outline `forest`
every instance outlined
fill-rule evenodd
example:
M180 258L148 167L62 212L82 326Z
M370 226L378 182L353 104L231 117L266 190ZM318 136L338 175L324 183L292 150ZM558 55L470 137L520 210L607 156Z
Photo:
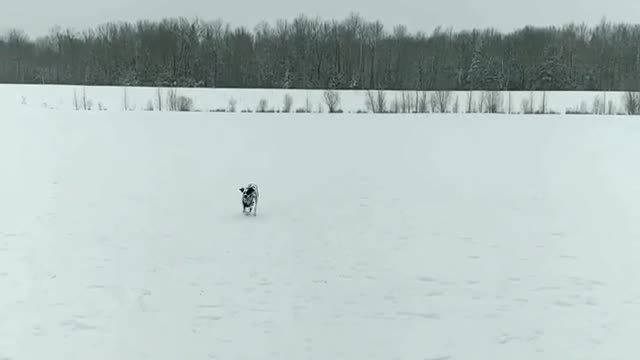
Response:
M291 20L280 20L272 24L264 22L251 29L231 26L220 20L210 21L180 18L151 21L108 23L80 31L58 28L51 30L47 37L32 38L18 28L0 36L0 83L236 88L344 89L415 90L572 90L640 91L640 25L616 24L603 20L598 25L570 24L557 27L525 27L509 33L502 33L494 29L456 31L438 28L428 34L423 32L410 33L402 24L388 29L379 21L368 21L355 13L342 20L325 20L301 15Z

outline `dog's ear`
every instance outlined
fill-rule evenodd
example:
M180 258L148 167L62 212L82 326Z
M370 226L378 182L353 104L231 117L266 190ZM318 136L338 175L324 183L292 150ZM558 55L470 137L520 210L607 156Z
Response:
M240 192L244 192L244 188L240 188L239 190Z

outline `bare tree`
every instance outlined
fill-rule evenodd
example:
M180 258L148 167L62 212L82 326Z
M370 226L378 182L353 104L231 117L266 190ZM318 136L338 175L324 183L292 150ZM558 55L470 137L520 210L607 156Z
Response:
M455 113L459 113L460 109L459 108L459 97L460 96L456 95L455 100L453 106L452 112Z
M159 87L156 92L156 107L158 111L163 111L163 102L162 91Z
M386 92L382 90L378 90L377 92L377 96L376 107L379 113L383 113L387 112L387 103Z
M400 102L397 95L396 95L394 99L391 103L391 110L389 110L393 113L400 113L401 109Z
M428 95L426 91L422 91L420 94L419 103L419 112L422 113L427 113L428 111Z
M607 107L607 114L610 115L614 115L616 112L616 108L612 99L611 98L608 102Z
M640 113L640 92L627 92L624 96L624 103L627 114L632 115L636 115Z
M84 111L90 110L90 105L87 99L86 91L86 87L83 87L82 100L83 109L86 110Z
M480 100L478 112L483 113L485 112L486 99L487 101L486 96L484 96L481 92L480 96Z
M600 95L596 95L593 102L592 113L598 115L603 115L605 112L605 104L601 96Z
M367 97L366 101L367 109L368 110L375 113L383 113L387 112L387 93L383 90L379 90L375 91L367 90Z
M413 99L410 93L403 91L401 95L401 101L400 105L402 114L403 113L411 113L414 105L413 102Z
M123 90L123 105L124 111L130 111L129 101L126 87L124 87Z
M376 97L373 91L369 90L366 93L366 100L365 102L367 110L374 113L378 113L379 111L378 112Z
M76 90L74 88L74 93L73 102L74 110L79 111L80 109L80 105L77 94Z
M169 89L167 93L167 107L168 111L177 111L178 109L178 94L176 89Z
M305 108L304 109L306 113L311 113L312 111L312 106L311 102L307 96L305 104Z
M340 103L340 95L337 91L333 90L329 90L324 92L324 99L329 111L329 113L335 113L339 111Z
M436 91L431 94L431 101L432 111L435 112L445 113L449 111L449 107L451 102L451 92L449 91L439 90L441 91Z
M430 95L429 99L430 111L433 113L437 113L438 111L438 100L436 95L433 91Z
M530 92L529 97L530 95L529 103L530 107L528 111L529 114L533 114L535 111L534 112L535 104L534 93L532 92Z
M533 112L532 109L532 104L530 99L528 98L523 98L521 102L521 108L523 113L526 114L530 114Z
M502 94L498 91L489 91L484 93L487 113L495 113L502 112L502 105L503 101Z

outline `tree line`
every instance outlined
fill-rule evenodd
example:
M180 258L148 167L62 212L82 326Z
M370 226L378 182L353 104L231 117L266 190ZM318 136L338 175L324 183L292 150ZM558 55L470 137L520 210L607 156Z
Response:
M493 29L458 31L437 29L430 34L409 32L401 25L387 30L380 21L367 21L355 13L341 21L300 16L292 20L281 20L273 24L261 23L251 30L245 27L232 27L220 20L208 22L181 18L131 23L109 23L79 32L57 28L48 36L32 39L20 30L12 30L0 38L0 83L24 83L185 87L335 89L438 90L591 90L640 91L640 25L616 24L604 21L592 27L582 24L570 24L560 27L527 27L505 34Z

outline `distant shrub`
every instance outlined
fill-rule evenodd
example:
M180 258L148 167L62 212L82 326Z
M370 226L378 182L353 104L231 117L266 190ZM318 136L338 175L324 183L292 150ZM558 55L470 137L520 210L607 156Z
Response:
M190 97L179 95L176 89L169 89L167 93L167 100L166 100L168 111L179 111L184 112L193 111L193 101Z
M453 113L458 113L460 112L459 97L460 96L456 95L452 110Z
M229 112L236 112L237 105L237 101L235 98L231 97L229 100L228 107Z
M191 98L184 96L178 96L177 99L177 110L182 112L186 112L193 111L193 101Z
M259 102L258 106L257 107L257 112L262 113L267 112L268 108L268 102L266 99L262 98Z
M306 113L311 113L312 111L312 106L311 102L307 96L305 103L305 108L304 108Z
M523 98L521 102L521 108L523 113L526 114L532 114L534 113L533 106L534 108L533 102L531 98Z
M291 112L293 105L293 98L290 94L286 94L284 98L283 105L283 112L287 113Z
M159 87L156 92L156 98L158 112L163 110L163 102L162 98L163 98L161 89Z
M390 111L392 113L396 113L396 114L400 112L400 103L397 97L397 95L394 100L391 102Z
M590 114L586 101L582 101L579 106L573 107L575 108L570 108L566 109L565 114L572 115L585 115Z
M609 100L607 106L607 114L609 115L613 115L617 113L617 110L615 105L613 101L614 100Z

